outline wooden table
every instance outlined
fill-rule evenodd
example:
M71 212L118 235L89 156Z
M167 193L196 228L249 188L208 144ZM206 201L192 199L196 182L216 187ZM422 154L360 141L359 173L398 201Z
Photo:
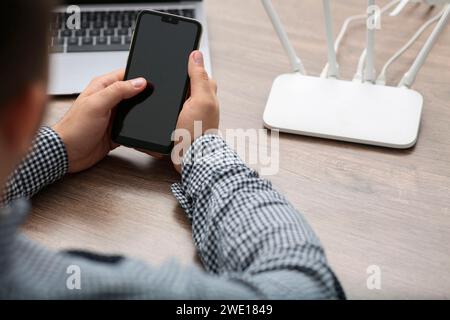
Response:
M280 144L280 172L269 178L307 218L323 242L330 262L350 298L450 298L450 27L433 50L413 87L424 95L425 102L420 137L415 149L400 151L282 134ZM52 248L74 247L125 254L156 264L174 256L185 264L198 263L187 219L170 192L170 185L178 179L171 165L121 147L91 170L67 178L47 188L33 200L35 210L23 229L30 237ZM258 0L209 0L207 6L214 75L220 86L219 92L222 110L221 128L262 128L262 115L272 81L278 74L289 71L289 65L277 38ZM288 31L310 74L318 75L326 61L321 2L316 0L274 0ZM377 70L426 19L436 13L422 6L410 5L399 18L384 17L381 31L377 33ZM357 60L364 46L364 26L356 24L350 28L351 35L344 39L339 56L342 76L348 79L353 76ZM346 16L364 11L364 0L333 1L335 33ZM396 83L411 63L424 37L393 66L389 76L389 84ZM59 99L52 102L46 122L53 123L67 110L73 100ZM369 290L366 285L368 265L378 265L381 269L381 290Z

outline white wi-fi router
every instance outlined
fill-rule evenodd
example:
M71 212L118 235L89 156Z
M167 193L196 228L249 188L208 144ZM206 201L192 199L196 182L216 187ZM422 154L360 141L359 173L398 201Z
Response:
M270 0L261 0L287 53L294 73L280 75L275 79L268 99L263 118L265 126L270 129L277 129L282 132L394 148L408 148L414 146L418 138L423 102L422 95L416 91L409 89L439 34L448 21L450 10L448 6L427 42L422 49L412 67L405 75L398 88L375 84L374 57L374 28L368 28L367 35L365 69L362 81L358 82L338 79L338 68L333 37L330 4L329 0L323 1L328 50L328 65L326 77L307 76L304 68L292 45ZM368 0L368 6L373 5L374 0Z

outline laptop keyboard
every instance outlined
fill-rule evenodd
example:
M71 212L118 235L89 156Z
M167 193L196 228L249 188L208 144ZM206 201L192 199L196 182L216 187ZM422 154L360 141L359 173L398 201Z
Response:
M128 51L131 42L133 31L135 27L135 20L140 10L135 11L105 11L81 12L81 29L77 30L73 30L67 29L66 24L69 15L65 13L53 13L52 36L50 50L53 53L90 52L113 51ZM190 18L195 18L195 9L171 9L169 10L157 10L159 11L187 17Z

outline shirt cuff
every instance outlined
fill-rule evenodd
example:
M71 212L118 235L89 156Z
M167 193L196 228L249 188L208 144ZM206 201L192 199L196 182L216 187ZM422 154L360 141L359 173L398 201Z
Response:
M220 136L216 135L205 135L200 137L191 145L183 159L181 183L172 184L172 192L188 215L189 219L192 219L193 208L196 200L204 193L213 186L214 183L220 180L220 171L246 168L245 164Z
M36 193L45 186L59 179L67 173L68 169L68 158L64 142L54 130L48 127L42 127L39 130L35 140L27 156L24 160L14 172L9 181L7 182L5 195L3 201L5 203L21 197L30 197Z
M37 176L34 178L45 185L49 184L60 179L67 173L69 165L67 151L64 143L58 134L50 127L42 127L39 131L30 155L26 160L33 160L29 162L30 170L34 167Z

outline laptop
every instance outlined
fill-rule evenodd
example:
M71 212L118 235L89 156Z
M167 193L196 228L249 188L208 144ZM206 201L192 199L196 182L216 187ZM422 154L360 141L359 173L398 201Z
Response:
M127 59L136 17L139 12L144 9L152 9L197 19L202 23L204 29L200 49L204 53L206 68L211 75L211 68L205 12L203 0L180 1L166 0L133 0L129 3L125 0L75 0L71 2L64 0L67 4L56 9L53 14L52 29L52 37L50 47L50 53L49 95L68 95L80 93L94 77L122 68L126 67ZM65 12L69 4L77 4L81 9L81 30L72 30L66 27L69 14Z

